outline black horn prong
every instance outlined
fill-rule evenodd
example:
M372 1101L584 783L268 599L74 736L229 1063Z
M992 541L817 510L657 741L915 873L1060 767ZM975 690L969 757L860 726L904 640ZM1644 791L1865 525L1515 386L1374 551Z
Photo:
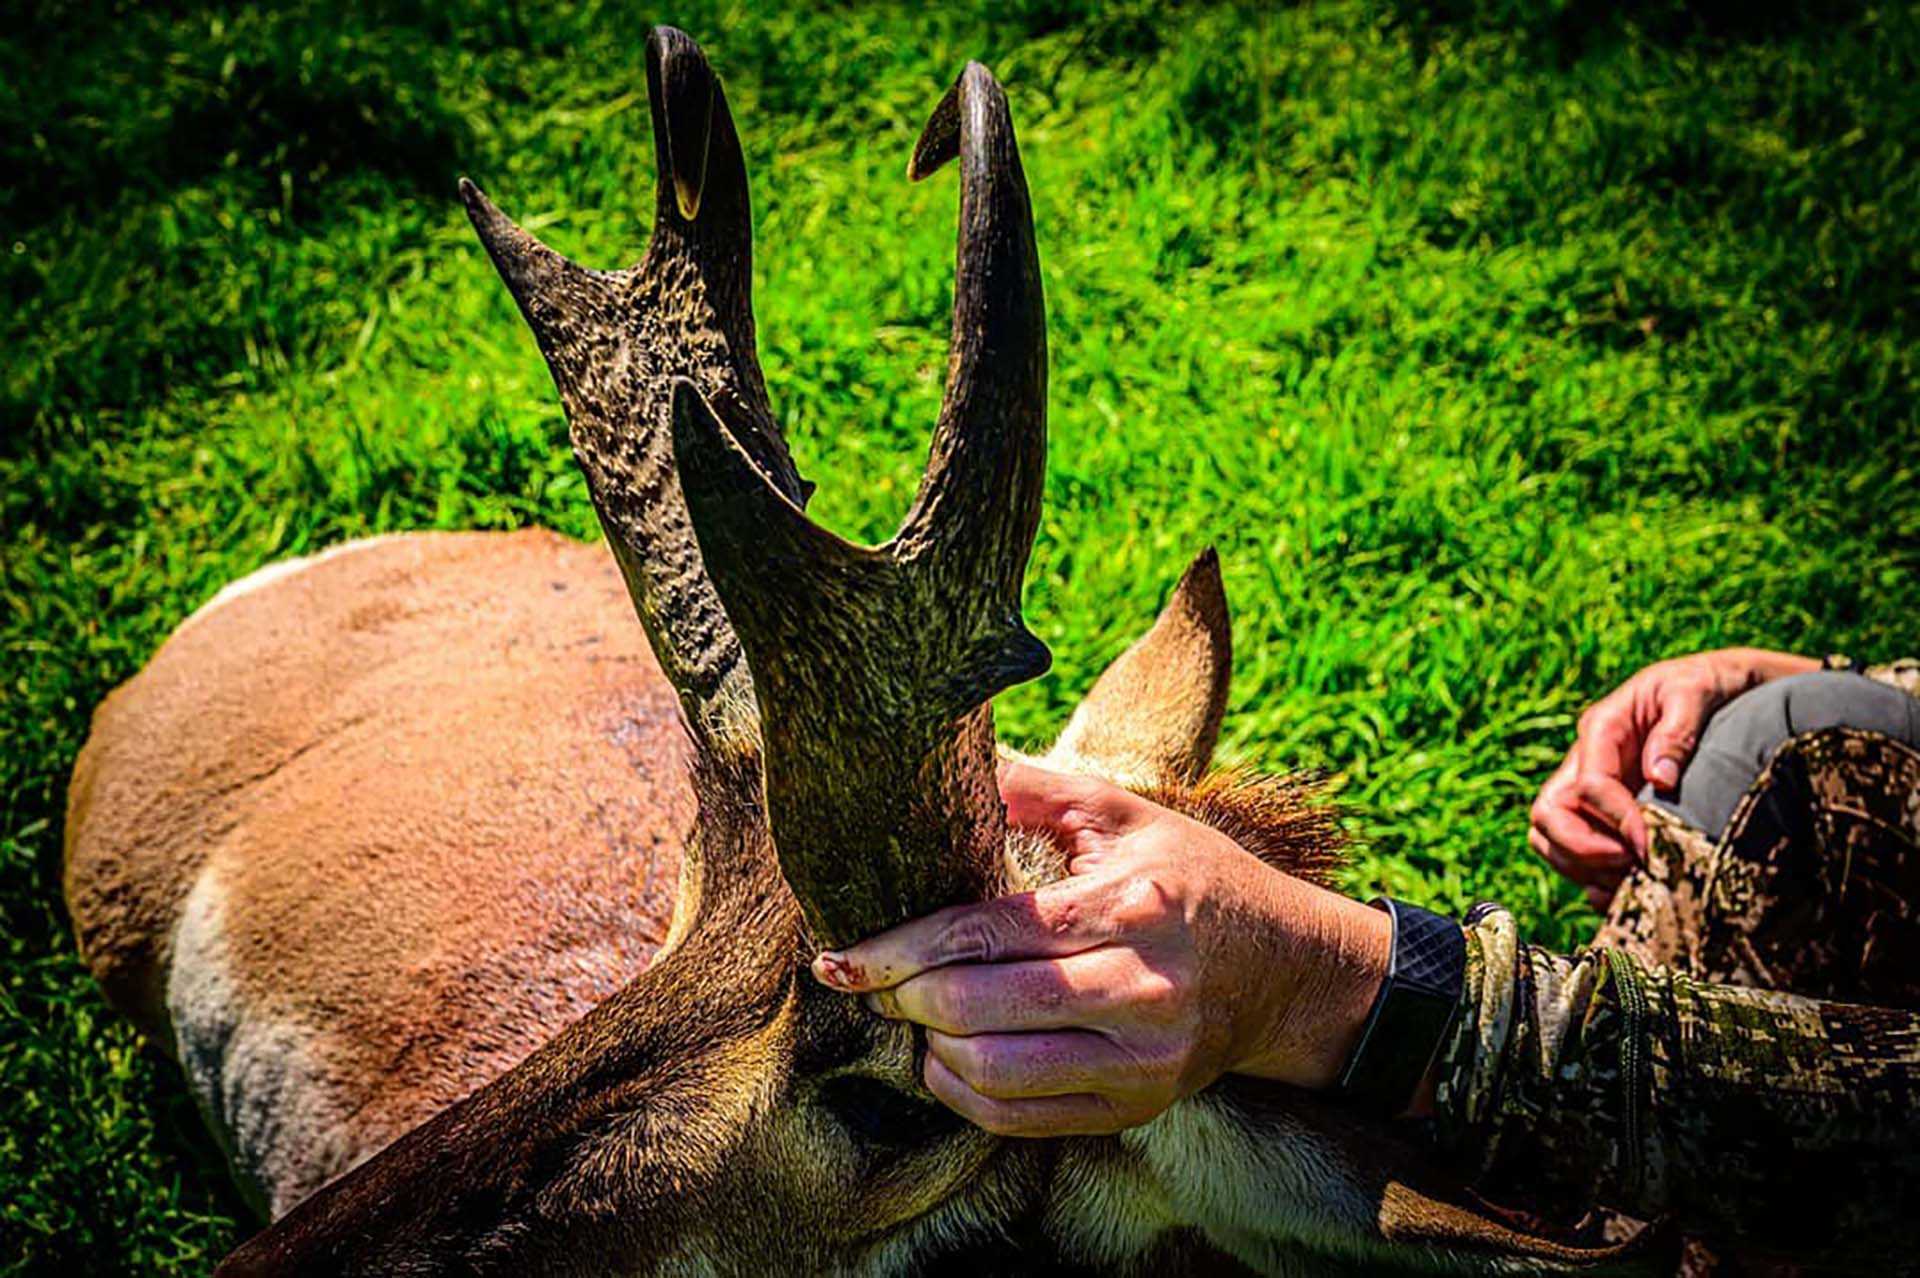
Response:
M813 523L765 472L689 381L679 380L673 387L672 426L675 463L706 571L734 619L734 628L751 648L790 639L793 627L809 627L809 614L831 591L823 589L823 579L858 571L859 562L881 563L880 553L852 544Z
M647 44L649 90L655 128L663 149L662 178L671 188L679 214L690 222L698 216L706 179L715 94L715 78L702 52L688 36L673 27L661 26L653 29Z
M462 176L458 189L469 219L495 267L538 336L544 337L539 312L552 298L590 288L595 273L575 263L550 248L505 215L474 182Z
M982 605L1017 611L1021 584L1039 517L1044 479L1047 360L1044 305L1030 203L1005 93L984 66L971 62L936 109L920 141L910 173L924 174L953 156L960 158L961 194L948 381L925 476L897 540L905 557L923 559Z
M917 142L909 162L908 179L917 182L931 175L959 154L960 130L960 101L961 81L957 80L942 97L931 114Z
M661 26L649 32L644 56L658 176L651 238L643 260L623 270L603 271L578 267L514 224L470 182L460 192L473 224L540 344L568 417L571 441L611 545L663 670L678 689L697 742L743 740L753 733L749 676L722 606L701 565L699 551L674 473L670 399L675 379L690 379L727 419L737 440L783 493L800 500L806 492L770 410L756 354L751 301L751 217L745 165L723 87L697 43L678 30Z

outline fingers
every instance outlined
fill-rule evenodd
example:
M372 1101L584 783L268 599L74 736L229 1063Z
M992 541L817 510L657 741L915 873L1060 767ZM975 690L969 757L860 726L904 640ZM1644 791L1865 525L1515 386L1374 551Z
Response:
M1161 1069L1101 1034L1084 1030L958 1036L927 1030L928 1051L977 1094L994 1099L1011 1100L1036 1097L1087 1094L1144 1099L1161 1090L1168 1093L1161 1105L1170 1102L1178 1079L1179 1061L1170 1061Z
M1618 775L1592 768L1584 768L1574 779L1573 794L1587 811L1600 818L1630 846L1637 858L1643 858L1648 838L1646 824L1633 793L1618 779Z
M1590 708L1581 718L1578 737L1570 753L1574 782L1591 784L1598 780L1610 780L1629 792L1637 788L1642 781L1640 748L1643 738L1633 697L1616 692Z
M950 1035L971 1035L1148 1023L1178 1014L1179 990L1170 978L1148 967L1135 950L1109 946L1061 958L979 966L971 964L930 969L895 986L865 995L870 1009L887 1018L912 1021Z
M976 1091L933 1054L929 1053L924 1072L926 1084L937 1099L976 1125L1001 1136L1034 1137L1107 1134L1145 1120L1150 1114L1132 1120L1107 1098L1087 1093L1006 1100L985 1096Z
M1103 898L1111 894L1107 884L1071 877L1029 892L980 903L951 907L905 923L840 952L826 952L814 959L813 972L823 983L848 992L872 991L896 985L930 969L962 963L990 964L1070 955L1102 944L1113 938L1113 917Z
M1535 846L1550 862L1606 871L1624 871L1634 864L1633 852L1625 836L1587 810L1580 799L1578 790L1571 789L1555 796L1544 797L1534 805L1530 838L1538 838L1546 847Z
M1617 883L1635 863L1634 852L1624 835L1588 810L1580 796L1589 783L1582 783L1582 753L1577 746L1544 787L1530 810L1529 842L1534 851L1570 880L1587 887L1609 887Z
M1591 899L1608 898L1632 863L1645 861L1651 835L1634 793L1644 780L1665 791L1675 788L1696 749L1705 723L1727 694L1724 680L1715 674L1713 653L1659 663L1639 672L1580 716L1577 740L1563 764L1543 788L1531 811L1530 845L1564 875L1587 888Z
M1702 683L1676 683L1663 690L1659 719L1649 733L1642 749L1642 773L1660 789L1671 791L1679 784L1682 771L1697 747L1700 733L1717 700L1714 690Z
M1561 854L1574 858L1614 854L1625 855L1626 849L1617 832L1609 826L1596 824L1583 807L1580 796L1588 763L1578 741L1541 789L1528 815L1533 830L1546 836Z
M1053 771L1018 756L1003 755L999 762L999 789L1012 826L1048 830L1069 838L1088 832L1119 834L1151 812L1151 805L1126 791L1090 777Z
M1577 843L1578 851L1548 837L1539 824L1528 831L1529 846L1564 877L1583 887L1608 886L1617 883L1634 865L1633 858L1616 836L1595 830L1581 814L1575 814L1569 819L1582 834L1559 833L1562 840L1590 839L1591 843Z
M1639 736L1633 727L1633 712L1626 699L1611 697L1595 705L1582 716L1580 734L1562 766L1543 788L1533 812L1534 822L1551 844L1573 859L1598 858L1606 864L1608 836L1616 836L1622 850L1635 860L1643 859L1649 836L1632 789L1640 783Z

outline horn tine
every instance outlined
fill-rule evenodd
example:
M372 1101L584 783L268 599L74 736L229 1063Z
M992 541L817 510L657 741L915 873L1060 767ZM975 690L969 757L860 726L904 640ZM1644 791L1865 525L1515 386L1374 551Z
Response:
M680 216L690 222L698 216L706 178L717 81L699 46L684 33L670 26L658 26L650 33L647 45L647 71L663 200L669 188Z
M469 219L495 267L544 346L547 339L542 313L551 299L592 287L598 275L551 249L506 216L471 179L461 177L458 189Z
M752 302L752 223L745 163L724 88L697 42L675 28L659 25L649 34L646 61L657 170L655 213L649 249L636 274L631 305L678 316L703 306L713 318L686 328L677 318L666 329L682 333L681 349L655 362L647 391L659 407L654 418L664 440L667 433L671 377L689 376L725 417L736 438L784 493L803 504L813 487L798 475L771 410L757 358Z
M657 174L653 240L648 260L690 255L698 259L709 290L709 304L750 326L751 212L744 157L723 86L698 44L676 28L659 26L649 34L646 62Z
M964 578L974 603L1017 611L1020 589L1039 518L1044 483L1047 362L1044 303L1029 198L1005 94L985 67L971 62L934 110L915 150L908 174L918 180L956 156L961 162L961 195L948 382L925 476L896 542L907 560L930 554L948 564L941 575Z
M764 471L688 380L676 380L672 393L672 428L675 463L705 568L749 652L777 652L782 641L811 634L823 580L885 570L890 565L884 553L855 545L816 525ZM780 664L770 659L763 663L772 674ZM762 606L746 608L747 600L758 600Z
M792 692L792 671L810 673L807 657L823 647L855 649L869 659L881 650L875 630L898 630L903 622L921 626L919 641L948 658L939 677L894 691L909 697L916 718L943 722L964 716L996 692L1046 672L1052 654L1015 614L1009 618L954 617L921 593L890 548L859 547L814 523L765 471L691 383L683 380L674 386L672 413L673 445L680 483L706 570L767 696L778 699ZM838 684L835 695L857 703L863 691ZM905 699L888 710L895 716L909 709Z
M765 808L781 869L818 939L838 945L967 895L977 886L948 848L914 840L912 777L921 760L901 679L874 678L897 653L874 654L874 623L888 619L887 603L898 594L899 567L883 552L855 546L820 528L774 486L689 382L675 384L671 428L680 481L705 568L747 656L763 748Z
M706 742L751 731L738 712L751 703L736 686L746 679L739 648L727 626L720 602L701 572L693 533L671 478L671 454L665 431L648 420L665 414L668 386L626 385L618 397L604 393L597 382L600 343L621 343L629 273L604 273L581 267L544 245L504 215L473 182L463 179L459 189L474 227L538 341L568 414L575 454L584 471L611 548L664 672L678 691L696 740ZM655 357L680 355L668 344L659 345Z
M921 181L958 156L960 141L960 101L963 73L941 98L930 115L909 161L908 177L913 183Z

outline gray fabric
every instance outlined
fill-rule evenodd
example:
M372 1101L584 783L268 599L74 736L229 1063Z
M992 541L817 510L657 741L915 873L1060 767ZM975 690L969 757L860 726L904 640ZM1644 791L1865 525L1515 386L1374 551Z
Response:
M1675 792L1656 791L1650 784L1642 789L1640 798L1676 815L1697 829L1718 839L1741 798L1784 741L1802 734L1841 726L1877 732L1920 749L1920 701L1891 686L1848 672L1816 672L1768 682L1726 704L1709 722Z

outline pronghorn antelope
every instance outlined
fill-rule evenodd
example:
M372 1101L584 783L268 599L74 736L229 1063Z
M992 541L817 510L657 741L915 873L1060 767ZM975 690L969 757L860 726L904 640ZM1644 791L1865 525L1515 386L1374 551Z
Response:
M726 99L697 45L662 27L646 46L659 187L651 247L637 267L593 272L552 253L464 183L466 209L549 362L613 557L547 533L390 536L267 569L221 592L100 708L72 780L65 885L80 945L111 1000L178 1058L240 1181L273 1223L226 1262L223 1274L901 1273L1079 1268L1120 1272L1538 1272L1623 1266L1633 1256L1533 1232L1476 1207L1385 1130L1286 1088L1230 1078L1121 1136L1016 1142L970 1127L922 1090L913 1035L805 976L811 955L942 905L1032 885L1064 872L1049 844L1008 829L994 787L993 693L1045 669L1049 656L1020 620L1021 583L1041 503L1047 363L1041 289L1027 194L1004 94L985 68L970 64L936 108L909 166L916 179L958 159L961 193L950 376L923 485L895 539L866 549L821 531L770 411L755 353L746 172ZM1227 690L1230 637L1217 564L1197 559L1150 630L1101 676L1051 751L1051 763L1156 792L1297 873L1328 863L1333 827L1296 782L1206 776Z

